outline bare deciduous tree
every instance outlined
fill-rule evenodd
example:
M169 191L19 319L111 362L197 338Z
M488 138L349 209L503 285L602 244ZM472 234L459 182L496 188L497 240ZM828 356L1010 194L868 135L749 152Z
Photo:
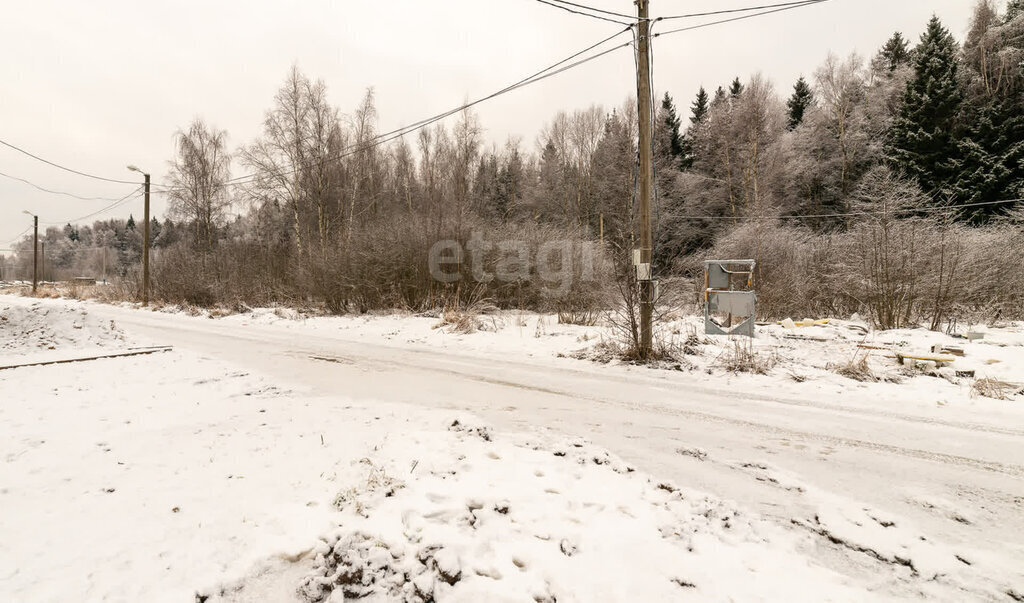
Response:
M864 221L852 228L852 255L859 260L854 279L860 286L855 294L871 312L877 325L883 329L898 328L910 325L918 299L924 274L926 256L922 248L925 228L922 221L911 214L913 210L924 206L925 197L916 184L900 178L884 167L878 167L867 174L857 190L854 207L865 214Z
M192 225L194 232L192 241L195 247L208 251L212 249L216 241L215 230L222 222L231 204L231 196L225 184L230 178L231 155L226 149L227 133L207 124L197 117L187 129L176 134L176 158L170 162L171 170L169 176L171 187L168 193L172 215Z

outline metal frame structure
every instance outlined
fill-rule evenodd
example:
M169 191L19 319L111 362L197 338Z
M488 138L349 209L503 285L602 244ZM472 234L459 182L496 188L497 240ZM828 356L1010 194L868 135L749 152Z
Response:
M704 303L705 317L705 333L711 335L745 335L753 338L756 316L756 294L753 288L753 277L756 264L756 260L705 260L705 274ZM725 312L729 317L726 325L720 325L712 317L713 312ZM745 281L737 287L735 276L746 276ZM733 324L736 318L740 319L739 324Z

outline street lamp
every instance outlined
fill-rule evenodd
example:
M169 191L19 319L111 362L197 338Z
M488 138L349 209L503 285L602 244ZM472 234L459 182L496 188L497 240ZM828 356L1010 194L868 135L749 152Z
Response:
M143 305L148 307L150 286L149 267L150 227L150 175L134 165L128 165L127 169L134 172L141 173L144 177L144 194L145 204L144 215L143 268Z
M22 210L24 214L32 216L34 220L33 253L33 284L32 291L34 295L37 292L38 280L38 216L26 210Z

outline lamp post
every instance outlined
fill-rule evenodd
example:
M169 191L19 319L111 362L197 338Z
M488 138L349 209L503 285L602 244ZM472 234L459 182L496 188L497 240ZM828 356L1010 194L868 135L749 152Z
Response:
M150 284L149 269L150 225L150 174L144 172L133 164L128 166L129 171L138 172L144 176L144 212L143 271L143 305L148 307L149 299Z
M33 284L32 291L34 295L37 292L38 280L38 217L27 210L23 210L23 213L32 216L34 220L33 252Z

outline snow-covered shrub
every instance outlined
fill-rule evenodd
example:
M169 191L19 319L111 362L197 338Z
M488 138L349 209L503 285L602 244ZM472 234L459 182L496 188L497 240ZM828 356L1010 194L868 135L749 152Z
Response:
M1024 317L1024 264L1024 227L1009 224L971 230L965 237L961 272L962 282L953 299L955 314L961 319L973 319L987 322L1002 319L1019 319Z

